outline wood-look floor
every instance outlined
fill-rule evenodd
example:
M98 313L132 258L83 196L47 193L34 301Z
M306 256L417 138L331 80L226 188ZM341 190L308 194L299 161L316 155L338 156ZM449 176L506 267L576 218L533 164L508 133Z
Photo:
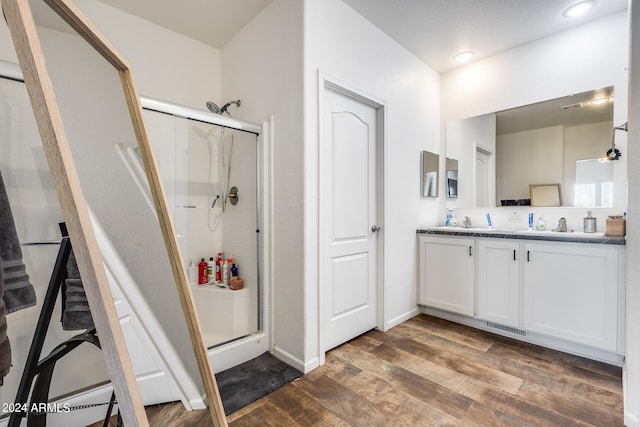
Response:
M425 315L419 315L385 333L373 330L329 352L324 365L227 417L231 426L492 426L623 426L622 380L620 368L509 339ZM185 412L180 403L148 407L147 412L151 426L203 427L211 425L206 411Z

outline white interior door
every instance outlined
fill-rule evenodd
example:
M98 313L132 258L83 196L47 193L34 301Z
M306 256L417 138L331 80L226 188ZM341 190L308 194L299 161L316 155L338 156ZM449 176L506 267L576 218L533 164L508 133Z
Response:
M375 327L377 310L377 241L380 231L377 222L377 171L376 150L378 138L376 108L329 89L324 90L323 139L321 145L323 152L323 205L321 211L323 215L323 256L319 263L322 270L323 331L322 344L324 352Z

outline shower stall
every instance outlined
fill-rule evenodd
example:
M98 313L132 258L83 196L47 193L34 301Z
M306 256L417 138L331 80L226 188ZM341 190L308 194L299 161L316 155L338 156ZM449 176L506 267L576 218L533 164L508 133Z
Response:
M208 259L222 253L236 264L244 288L235 290L212 283L191 286L203 336L214 371L218 372L253 358L269 350L269 291L271 276L268 251L269 221L269 167L266 161L270 124L255 125L232 119L227 110L238 108L239 101L231 102L221 114L179 106L142 97L145 122L173 217L182 257L188 270L190 260ZM37 295L39 305L11 314L8 319L13 365L0 390L0 403L11 403L15 397L41 307L60 244L59 223L63 218L20 69L17 64L0 61L0 168L22 248L23 258ZM195 410L202 404L200 391L191 379L193 375L183 363L162 325L131 273L133 269L126 265L102 227L96 221L94 225L114 298L117 302L123 330L146 404L180 400ZM110 397L109 377L102 354L89 346L80 346L58 364L65 372L64 381L53 381L49 395L80 405L101 402ZM124 163L114 159L122 173L132 175L130 192L147 198L150 219L155 213L143 167L140 162L134 139L109 141ZM47 354L57 344L77 333L63 330L59 322L51 322L43 354ZM180 302L158 293L157 298L180 310ZM90 412L100 419L104 414L100 408L88 406L83 415ZM55 309L58 314L61 309L59 300ZM156 289L156 284L150 283L147 288ZM146 209L142 203L138 213Z
M260 170L262 127L232 119L228 110L231 104L239 107L240 101L232 101L214 112L194 109L143 97L142 102L146 126L163 183L167 201L172 212L181 253L188 273L205 344L212 352L221 351L225 344L233 343L259 335L263 330L264 295L261 271L261 255L264 249L261 237L262 211ZM202 261L215 262L218 257L228 262L228 267L219 266L220 270L230 271L233 264L240 280L234 287L215 274L216 265L204 284L198 284L198 264ZM129 159L136 158L135 147L121 147L123 153L128 153ZM139 163L131 161L130 171L140 174Z

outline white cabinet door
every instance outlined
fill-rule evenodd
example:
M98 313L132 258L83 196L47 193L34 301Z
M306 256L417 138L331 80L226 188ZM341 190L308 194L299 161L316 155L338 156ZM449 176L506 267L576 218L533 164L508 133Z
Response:
M465 315L473 316L475 310L474 297L474 239L444 237L420 236L420 275L419 304L437 308Z
M567 245L536 243L526 243L524 247L524 327L529 330L611 351L617 351L618 285L619 256L617 249L599 245Z
M520 260L519 243L505 240L482 239L478 241L478 318L514 327L519 327Z

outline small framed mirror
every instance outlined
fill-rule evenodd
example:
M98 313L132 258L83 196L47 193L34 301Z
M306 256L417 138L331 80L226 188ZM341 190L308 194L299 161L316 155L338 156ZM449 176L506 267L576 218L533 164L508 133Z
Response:
M438 181L439 159L439 155L426 151L422 151L421 156L421 175L422 179L421 186L421 197L437 198L438 194L439 180Z

